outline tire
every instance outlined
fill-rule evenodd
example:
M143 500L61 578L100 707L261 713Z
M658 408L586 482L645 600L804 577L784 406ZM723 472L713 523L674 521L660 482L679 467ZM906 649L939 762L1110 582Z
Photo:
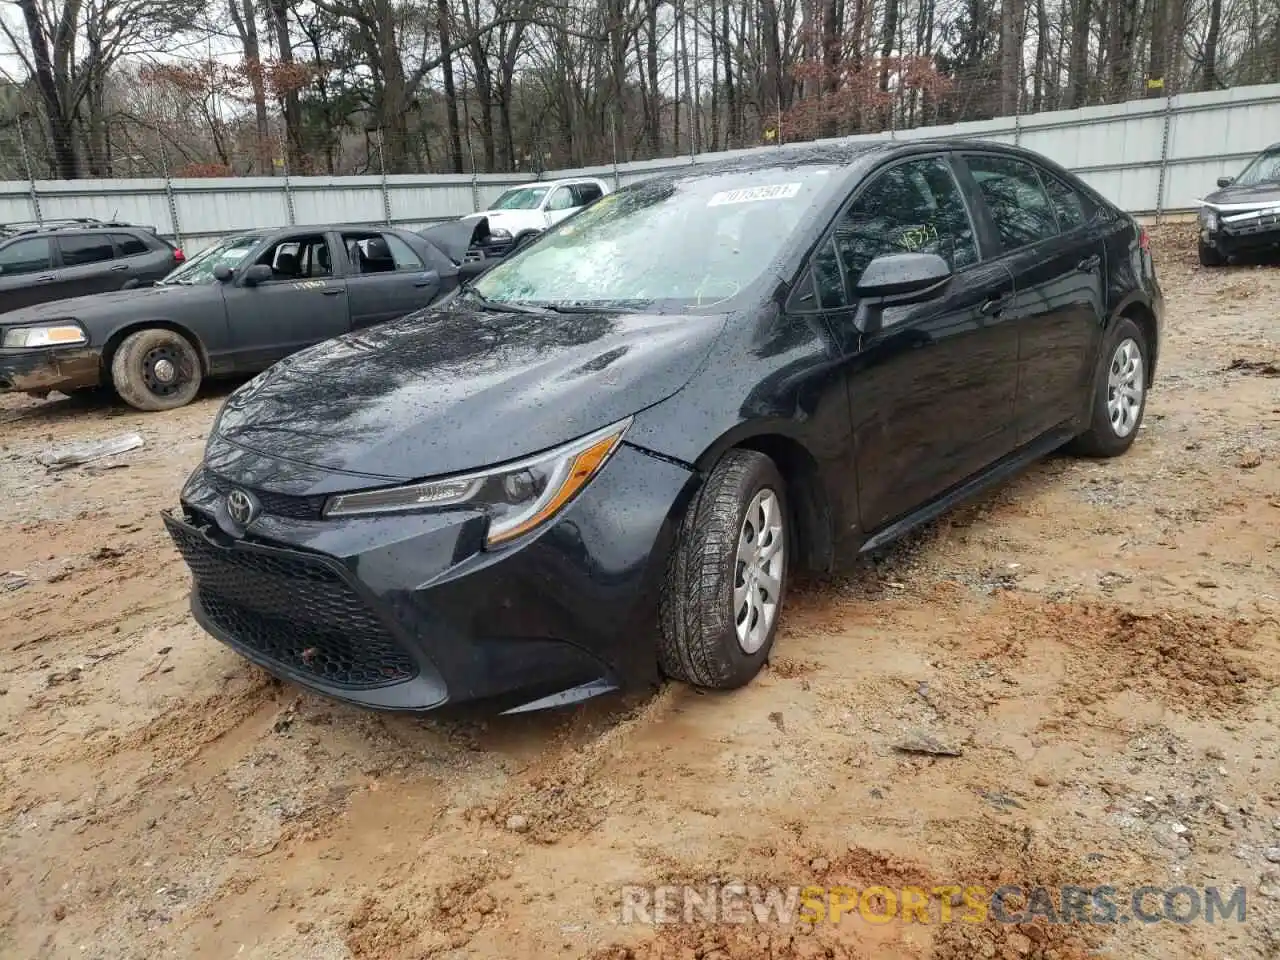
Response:
M1200 240L1198 244L1199 261L1202 266L1207 267L1219 267L1224 265L1228 262L1226 256L1215 247Z
M513 241L509 253L513 253L517 251L537 237L541 231L531 230L518 234Z
M1148 391L1147 372L1150 368L1149 353L1145 335L1133 320L1121 317L1107 338L1100 359L1100 366L1093 390L1089 428L1068 446L1069 452L1083 456L1105 458L1118 456L1126 452L1135 440L1142 422ZM1136 404L1133 389L1135 382L1137 386Z
M111 360L111 381L117 393L127 404L144 411L161 411L175 409L191 402L198 392L202 381L201 363L195 347L182 335L164 328L148 328L129 335L119 346ZM161 366L166 360L169 366Z
M701 492L688 507L668 563L660 600L659 666L667 676L706 688L731 689L747 684L767 661L783 611L790 551L790 520L784 480L772 460L756 451L732 450L715 466ZM739 551L763 543L766 553L760 564L774 585L771 605L758 602L770 594L767 581L756 579L762 571L740 584L749 568L739 560ZM761 504L769 504L766 522L762 523ZM739 631L740 617L750 630ZM756 534L757 527L764 527L764 537Z

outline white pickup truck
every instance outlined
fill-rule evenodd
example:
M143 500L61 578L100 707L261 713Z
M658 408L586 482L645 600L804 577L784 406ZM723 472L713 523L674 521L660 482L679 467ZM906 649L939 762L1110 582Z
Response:
M499 196L487 209L467 216L464 220L487 218L491 238L485 245L493 250L488 256L501 256L527 236L544 230L611 191L604 181L594 178L571 178L558 180L533 182L512 187Z

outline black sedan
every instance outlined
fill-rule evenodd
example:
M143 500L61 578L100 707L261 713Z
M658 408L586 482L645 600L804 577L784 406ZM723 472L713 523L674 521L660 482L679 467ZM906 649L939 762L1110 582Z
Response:
M619 191L547 232L436 308L296 354L234 393L216 419L206 456L164 522L194 575L193 614L208 632L272 672L337 698L377 708L423 709L486 697L511 710L539 708L670 676L717 689L748 683L770 655L793 570L830 568L840 556L880 546L1064 444L1087 456L1118 456L1136 440L1157 359L1162 301L1145 235L1135 222L1055 164L1024 151L969 141L797 149L699 167Z
M1200 201L1199 226L1199 259L1203 266L1222 266L1234 255L1273 253L1280 251L1280 142L1268 148L1255 157L1237 177L1221 177L1217 182L1219 189Z
M146 411L168 410L191 402L205 377L255 373L303 347L419 310L459 285L457 266L434 245L409 231L353 226L313 226L239 234L201 252L153 285L34 306L0 314L0 392L17 391L42 396L53 390L68 393L110 385L130 405Z

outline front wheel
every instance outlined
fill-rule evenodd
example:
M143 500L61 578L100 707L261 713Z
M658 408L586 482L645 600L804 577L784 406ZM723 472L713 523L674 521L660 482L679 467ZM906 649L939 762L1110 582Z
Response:
M1144 333L1132 319L1120 318L1107 340L1101 360L1106 364L1095 384L1089 428L1069 445L1071 452L1090 457L1113 457L1125 453L1135 440L1143 418L1147 391L1148 347Z
M144 411L162 411L178 408L191 402L198 392L202 378L200 359L193 345L182 335L166 328L149 328L130 334L120 345L111 359L111 381L119 396L131 406Z
M659 665L667 676L708 688L727 689L743 686L757 674L769 656L779 622L787 580L789 520L785 483L772 459L752 450L732 450L715 466L701 492L689 506L669 562L660 602Z

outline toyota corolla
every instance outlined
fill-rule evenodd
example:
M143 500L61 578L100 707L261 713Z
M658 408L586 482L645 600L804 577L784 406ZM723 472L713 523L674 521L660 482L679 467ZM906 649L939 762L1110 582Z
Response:
M483 698L509 711L543 707L672 677L714 689L744 685L762 668L775 643L790 576L884 544L1060 446L1098 458L1122 454L1137 438L1157 359L1162 303L1145 235L1136 222L1060 167L1024 150L973 142L888 143L799 149L693 167L606 195L433 308L299 352L235 391L216 418L204 458L164 522L193 573L192 612L209 633L275 674L334 697L372 707L419 710Z

